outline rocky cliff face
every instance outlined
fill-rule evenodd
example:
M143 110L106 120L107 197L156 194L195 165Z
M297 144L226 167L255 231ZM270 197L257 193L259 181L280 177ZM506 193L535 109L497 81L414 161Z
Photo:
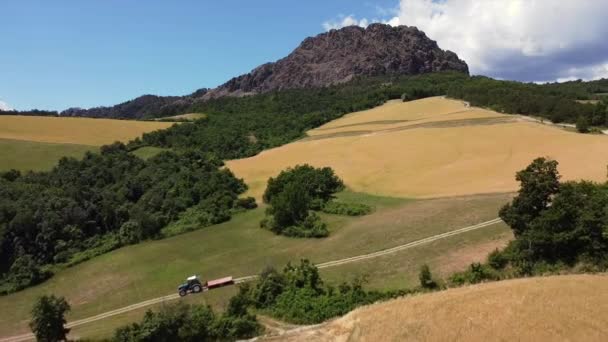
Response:
M456 71L468 73L468 65L453 52L441 50L436 43L415 27L400 26L394 27L382 24L373 24L365 28L353 26L331 31L307 38L288 56L273 63L263 64L247 74L239 76L212 90L202 89L184 97L161 97L148 95L111 107L100 107L86 110L77 108L64 111L61 115L124 118L141 118L147 116L167 116L185 112L193 102L225 96L240 96L278 90L298 88L321 87L346 82L357 76L410 75L442 71Z
M206 97L247 94L294 88L321 87L348 81L356 76L401 75L410 75L450 70L468 73L468 65L453 52L441 50L436 43L415 27L400 26L394 27L382 24L373 24L365 28L351 26L307 38L288 56L274 63L268 63L260 66L249 73L232 79L223 85L209 92Z

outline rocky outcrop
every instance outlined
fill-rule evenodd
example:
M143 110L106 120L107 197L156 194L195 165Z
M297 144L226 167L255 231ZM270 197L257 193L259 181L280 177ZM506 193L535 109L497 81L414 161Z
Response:
M346 82L357 76L400 75L411 75L450 70L468 73L468 65L453 52L441 50L436 43L415 27L400 26L394 27L382 24L373 24L365 28L352 26L330 31L316 36L307 38L288 56L274 63L263 64L247 74L236 77L219 87L208 92L204 97L234 96L278 90L296 88L321 87Z

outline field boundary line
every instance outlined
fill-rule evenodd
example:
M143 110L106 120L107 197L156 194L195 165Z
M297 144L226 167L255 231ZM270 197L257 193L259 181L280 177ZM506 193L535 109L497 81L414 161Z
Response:
M390 254L432 242L449 237L491 226L503 221L499 218L494 219L470 226L461 228L414 241L405 244L375 252L322 263L315 265L320 269L338 266L350 263L374 258ZM137 303L89 317L73 321L66 324L66 327L71 328L103 319L152 305L171 301L180 298L178 294L172 294ZM19 342L33 340L34 336L32 333L4 338L0 338L0 342ZM256 275L234 278L234 283L238 284L254 280L259 276Z

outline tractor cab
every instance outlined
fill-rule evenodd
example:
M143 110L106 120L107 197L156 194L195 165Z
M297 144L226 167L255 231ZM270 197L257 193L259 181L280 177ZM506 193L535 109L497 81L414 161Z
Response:
M178 290L179 295L183 297L189 293L198 293L202 291L203 289L203 285L200 281L198 277L199 276L194 275L187 278L185 283L179 285Z

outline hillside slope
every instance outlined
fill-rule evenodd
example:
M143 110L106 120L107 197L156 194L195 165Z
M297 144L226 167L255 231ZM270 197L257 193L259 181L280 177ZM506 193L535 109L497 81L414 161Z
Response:
M572 275L512 280L452 289L440 292L403 298L360 308L341 318L318 327L306 328L277 337L271 337L261 340L274 341L410 341L487 341L491 340L512 341L604 341L608 333L608 275Z
M585 179L597 181L605 181L608 158L608 137L601 135L584 135L524 120L520 116L500 114L489 110L468 106L462 102L438 97L408 102L392 101L373 109L350 114L308 132L309 137L280 147L264 151L253 157L229 161L227 165L238 177L242 177L250 187L250 195L260 198L268 179L286 168L305 163L318 167L329 166L355 191L399 197L434 197L514 191L519 187L513 175L538 157L547 156L560 162L559 169L565 180Z

